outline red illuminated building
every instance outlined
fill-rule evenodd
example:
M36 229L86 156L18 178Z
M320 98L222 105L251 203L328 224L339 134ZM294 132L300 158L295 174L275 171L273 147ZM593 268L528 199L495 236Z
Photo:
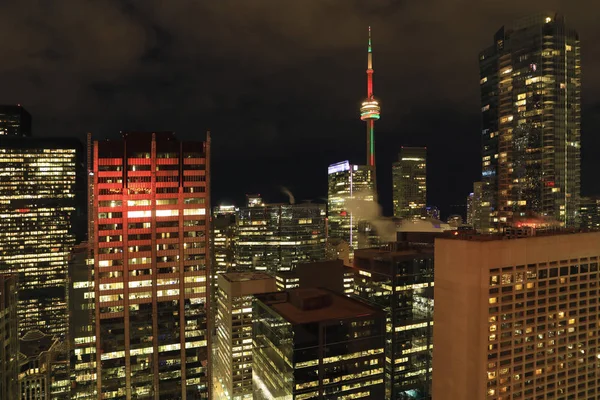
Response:
M89 175L93 185L93 206L92 215L94 238L95 315L97 388L104 398L133 399L190 399L207 398L209 334L206 311L209 307L207 278L210 274L208 249L210 197L209 181L210 141L179 142L172 132L156 133L125 133L119 141L94 141L92 147L93 165Z

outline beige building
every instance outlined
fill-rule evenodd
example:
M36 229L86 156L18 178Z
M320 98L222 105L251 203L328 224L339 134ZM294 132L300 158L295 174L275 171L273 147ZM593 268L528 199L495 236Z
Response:
M600 395L598 370L600 354L598 339L600 309L598 305L598 263L600 255L600 232L590 233L560 234L504 240L495 236L448 239L437 239L435 246L435 292L433 378L433 396L434 400L475 399L501 400L510 399L597 399Z
M244 400L252 399L252 311L254 295L257 294L277 291L275 278L265 273L249 273L231 273L219 274L218 282L215 349L214 364L214 399L225 400L225 399Z

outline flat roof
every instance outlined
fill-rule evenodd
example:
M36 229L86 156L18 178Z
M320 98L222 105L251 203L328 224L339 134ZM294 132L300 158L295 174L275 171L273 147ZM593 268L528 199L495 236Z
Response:
M600 232L599 230L579 229L562 228L556 229L534 229L530 232L527 232L527 228L515 228L515 230L509 233L482 234L476 233L462 233L458 230L456 234L453 233L437 237L436 240L454 240L476 242L529 239L543 237L563 236L577 234L583 234L596 233Z
M382 311L368 305L355 299L320 288L313 288L307 289L297 288L286 291L288 292L287 301L275 302L267 305L278 313L289 322L295 325L333 320L348 319L357 318L375 314ZM316 296L328 295L330 300L329 304L321 308L307 310L303 310L291 303L290 298L293 294L306 298L310 298Z
M255 272L231 272L229 273L220 274L228 281L231 282L239 282L255 280L264 280L273 279L273 277L267 273Z

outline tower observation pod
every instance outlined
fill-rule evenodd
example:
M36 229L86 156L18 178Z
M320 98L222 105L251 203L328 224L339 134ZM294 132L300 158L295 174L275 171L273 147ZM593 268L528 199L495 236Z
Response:
M376 189L375 182L375 157L374 134L374 122L380 118L380 107L378 102L373 95L373 73L372 52L371 31L371 27L369 27L368 34L368 67L366 71L367 75L367 98L362 103L360 110L360 119L366 122L367 132L367 165L372 169L374 186Z

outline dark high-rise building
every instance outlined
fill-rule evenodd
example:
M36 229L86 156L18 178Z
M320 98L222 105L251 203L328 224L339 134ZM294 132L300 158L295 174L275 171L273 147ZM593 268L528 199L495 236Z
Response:
M0 399L18 399L18 375L19 369L18 356L18 352L17 313L17 276L13 274L4 274L0 273Z
M19 292L18 309L20 334L36 329L50 335L65 335L67 330L67 303L66 298L67 266L71 248L85 233L85 226L81 218L85 208L82 195L83 187L82 147L79 141L68 139L39 139L11 137L0 137L0 271L19 274Z
M257 205L240 209L238 214L237 225L238 240L236 246L236 257L237 269L241 271L264 271L272 273L293 270L298 263L314 261L320 261L325 259L325 219L326 213L324 204L273 204Z
M399 156L399 160L393 164L392 170L393 174L393 199L394 217L403 218L411 218L424 216L426 204L426 147L402 147Z
M135 399L191 399L206 398L209 379L207 365L210 361L207 345L210 336L207 319L210 267L209 256L209 189L210 141L180 141L170 132L154 133L124 133L121 141L104 140L93 142L93 189L94 238L93 242L97 387L98 394L104 398Z
M554 219L567 226L579 226L580 170L580 146L581 94L580 45L578 33L567 26L563 17L551 13L523 19L503 27L495 34L493 45L481 52L479 56L482 116L482 181L484 185L483 205L490 216L485 225L485 231L493 231L504 225L510 224L514 218L533 214Z
M257 295L253 310L253 364L254 398L259 400L276 399L359 399L385 399L384 377L385 313L358 300L322 289L311 288L307 289L292 289L286 292L278 292Z
M20 105L0 105L0 136L23 137L31 136L32 126L32 122L31 115Z
M433 283L434 275L433 242L435 235L416 232L403 234L407 237L405 242L392 243L379 249L362 249L355 252L354 262L355 276L355 285L354 296L383 309L386 313L386 361L385 365L386 381L386 399L429 399L431 395L431 377L433 342Z
M84 242L73 247L69 262L68 285L69 315L69 332L68 341L70 360L70 399L75 400L90 400L97 399L96 370L96 349L94 299L93 259L88 243Z
M600 197L582 197L580 203L581 227L587 229L600 229Z

